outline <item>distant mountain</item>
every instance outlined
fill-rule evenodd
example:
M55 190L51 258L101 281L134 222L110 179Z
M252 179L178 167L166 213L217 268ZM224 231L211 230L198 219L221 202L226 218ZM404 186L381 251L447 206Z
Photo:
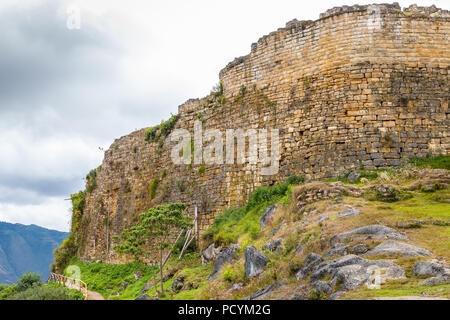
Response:
M51 230L34 225L11 224L11 223L0 222L0 283L11 284L15 282L24 273L30 271L40 273L45 282L50 272L49 268L53 260L53 251L67 238L68 233Z

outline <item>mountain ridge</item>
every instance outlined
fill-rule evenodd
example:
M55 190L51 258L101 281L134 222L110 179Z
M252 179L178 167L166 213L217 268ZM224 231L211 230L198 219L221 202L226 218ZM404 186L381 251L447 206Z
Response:
M53 250L57 248L68 235L68 233L44 228L33 224L29 225L17 223L0 222L0 283L12 284L25 272L30 271L40 273L44 280L48 276L53 258Z

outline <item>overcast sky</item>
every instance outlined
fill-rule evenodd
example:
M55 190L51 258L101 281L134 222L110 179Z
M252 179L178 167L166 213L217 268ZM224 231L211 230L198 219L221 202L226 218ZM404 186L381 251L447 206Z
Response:
M335 6L374 3L378 1L341 1L321 0L309 1L269 0L248 1L238 0L142 1L86 0L82 1L40 0L1 0L0 6L0 221L34 224L68 232L70 219L70 201L63 200L84 187L83 178L89 170L101 164L104 153L98 147L107 149L114 139L140 128L151 126L177 112L177 106L188 99L206 96L217 81L219 70L235 58L250 53L250 44L295 18L302 20L316 20L323 11ZM67 28L68 10L73 7L80 9L80 29ZM422 5L435 5L449 10L448 0L420 1L398 1L402 7L415 3Z

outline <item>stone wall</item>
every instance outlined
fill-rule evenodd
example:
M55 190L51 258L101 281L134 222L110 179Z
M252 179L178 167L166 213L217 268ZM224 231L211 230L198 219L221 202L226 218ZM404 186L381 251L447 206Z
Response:
M449 153L450 147L449 77L450 47L450 12L431 7L423 8L413 6L403 11L397 4L332 8L315 21L290 21L285 27L262 38L252 45L250 54L234 60L220 72L224 96L190 100L179 107L179 119L175 128L185 128L192 132L196 120L202 120L204 130L211 128L222 130L240 128L276 128L280 130L280 169L277 175L265 176L260 174L261 165L204 165L204 172L199 171L200 165L174 165L170 159L171 141L162 138L152 143L145 142L145 129L134 132L115 141L105 153L105 158L97 176L97 187L87 196L84 235L80 256L84 259L102 259L107 262L121 262L122 258L115 255L113 237L137 220L138 214L157 204L173 202L185 202L191 215L196 205L199 209L200 228L204 229L212 223L214 216L228 207L242 206L255 187L276 183L294 174L310 180L335 176L361 166L372 169L401 164L401 159L429 154ZM149 187L154 179L160 179L155 198L151 199Z

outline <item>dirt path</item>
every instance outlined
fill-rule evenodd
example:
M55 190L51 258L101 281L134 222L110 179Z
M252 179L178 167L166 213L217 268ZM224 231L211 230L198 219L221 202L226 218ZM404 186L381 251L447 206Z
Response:
M88 290L88 300L105 300L103 296L100 293L91 291Z

